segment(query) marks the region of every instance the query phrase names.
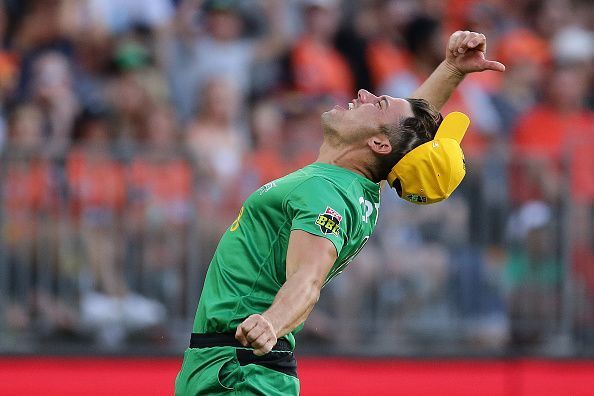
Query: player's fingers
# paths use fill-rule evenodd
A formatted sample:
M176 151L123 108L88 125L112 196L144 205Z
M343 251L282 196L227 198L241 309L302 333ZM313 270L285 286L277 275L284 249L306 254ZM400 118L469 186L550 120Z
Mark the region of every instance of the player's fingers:
M462 35L462 32L460 31L456 31L451 35L449 40L448 43L448 51L452 52L453 53L456 47L455 46L458 38L461 33Z
M261 356L265 354L270 352L274 346L275 342L275 338L271 338L266 342L259 348L255 349L253 353L258 356Z
M248 332L250 331L259 324L259 316L257 315L250 315L242 324L243 329Z
M495 71L504 72L506 68L502 63L496 61L492 61L486 60L483 65L484 70L491 70Z
M249 343L246 338L244 333L244 329L242 327L243 324L240 324L237 328L235 335L235 339L239 341L243 346L248 347L249 345Z
M464 52L465 48L464 51L460 51L462 42L466 39L471 32L467 31L463 31L460 35L457 36L454 46L454 53L457 55Z
M473 39L475 37L475 33L471 32L465 36L460 42L458 48L458 52L460 53L464 53L466 52L468 48L468 44L472 38Z
M466 50L469 48L474 48L479 42L479 34L475 32L471 32L460 42L460 47Z
M252 329L246 334L246 338L250 345L253 345L255 341L259 339L265 332L267 330L263 327L261 326L257 326Z
M257 316L253 315L243 321L237 328L235 337L241 344L245 346L249 346L249 342L246 336L258 323Z
M263 333L256 339L252 342L250 344L251 347L255 349L260 349L266 345L272 337L273 336L269 333L265 332L266 333Z
M465 35L465 32L461 31L456 31L450 38L450 40L448 44L448 51L454 56L460 55L459 54L457 50L459 42L462 40Z
M471 37L468 41L466 45L469 48L485 52L486 50L486 38L484 34L477 33L473 33L473 37Z

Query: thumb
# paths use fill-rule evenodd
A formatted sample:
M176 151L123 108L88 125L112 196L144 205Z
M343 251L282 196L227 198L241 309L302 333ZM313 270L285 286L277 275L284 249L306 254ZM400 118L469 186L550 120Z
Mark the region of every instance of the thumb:
M502 63L495 61L485 60L482 66L483 66L484 70L491 70L500 72L504 72L506 68Z

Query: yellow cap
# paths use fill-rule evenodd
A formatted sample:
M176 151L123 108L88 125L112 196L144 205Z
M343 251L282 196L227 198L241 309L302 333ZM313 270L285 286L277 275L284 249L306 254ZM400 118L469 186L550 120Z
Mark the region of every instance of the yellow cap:
M438 202L448 198L461 182L466 173L464 156L460 144L470 122L469 118L461 112L452 112L445 117L439 127L433 140L417 147L405 155L392 169L387 178L389 185L394 188L394 182L398 179L402 189L401 197L406 200L418 204L428 204Z

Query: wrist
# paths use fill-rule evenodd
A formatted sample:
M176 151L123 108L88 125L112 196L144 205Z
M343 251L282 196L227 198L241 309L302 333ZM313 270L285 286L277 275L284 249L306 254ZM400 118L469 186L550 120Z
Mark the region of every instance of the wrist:
M277 326L274 319L270 313L269 314L267 310L265 313L264 311L261 315L269 324L273 331L274 335L278 338L278 334L279 334Z
M457 66L447 59L445 59L442 63L443 66L447 73L452 77L461 81L465 77L466 73L459 69Z

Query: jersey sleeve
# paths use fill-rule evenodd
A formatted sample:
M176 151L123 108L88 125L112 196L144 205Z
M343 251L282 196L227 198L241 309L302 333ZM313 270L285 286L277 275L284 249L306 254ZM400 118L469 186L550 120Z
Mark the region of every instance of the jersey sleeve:
M289 215L292 219L291 230L301 230L329 240L334 244L338 256L348 240L350 231L352 227L351 220L353 218L352 207L349 203L347 194L329 181L322 178L311 178L303 183L287 196L285 205Z

